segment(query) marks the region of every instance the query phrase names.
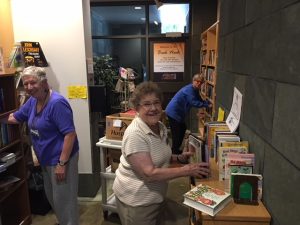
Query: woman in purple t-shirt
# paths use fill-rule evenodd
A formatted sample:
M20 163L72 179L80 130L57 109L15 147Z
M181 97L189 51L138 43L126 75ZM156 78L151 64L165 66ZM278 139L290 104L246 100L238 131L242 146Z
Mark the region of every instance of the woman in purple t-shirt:
M65 98L58 93L50 89L48 84L45 70L39 67L31 66L24 69L21 75L22 82L27 93L31 96L26 103L17 111L10 114L5 122L15 124L25 122L28 124L33 147L37 156L43 172L44 184L46 195L56 215L60 225L78 225L78 207L77 203L78 183L78 155L79 148L78 141L73 120L73 115L71 107Z

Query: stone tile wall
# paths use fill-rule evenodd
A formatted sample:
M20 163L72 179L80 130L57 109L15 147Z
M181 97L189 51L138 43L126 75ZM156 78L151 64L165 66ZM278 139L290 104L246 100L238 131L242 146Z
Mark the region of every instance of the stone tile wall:
M263 193L263 201L272 217L272 225L290 225L299 224L300 218L300 107L300 1L292 0L222 0L220 14L219 56L218 61L217 96L218 105L222 107L228 112L231 108L233 88L237 87L243 95L243 102L241 120L239 130L242 140L249 140L250 146L250 151L256 154L256 166L255 171L262 174L264 178Z

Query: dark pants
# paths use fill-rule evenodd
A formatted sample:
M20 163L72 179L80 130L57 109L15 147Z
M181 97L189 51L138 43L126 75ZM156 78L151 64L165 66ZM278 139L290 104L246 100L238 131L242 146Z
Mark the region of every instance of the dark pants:
M186 124L184 123L179 122L168 116L169 123L171 131L172 139L172 153L175 154L181 154L182 152L180 149L182 142L183 141L186 130Z

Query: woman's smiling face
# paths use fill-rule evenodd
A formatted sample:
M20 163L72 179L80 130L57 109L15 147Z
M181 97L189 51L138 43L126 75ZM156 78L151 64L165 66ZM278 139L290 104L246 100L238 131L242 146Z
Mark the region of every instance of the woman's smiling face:
M151 94L147 94L141 98L141 100L137 108L137 112L139 113L139 117L149 126L152 126L157 124L161 117L162 111L161 102L159 98L153 93Z

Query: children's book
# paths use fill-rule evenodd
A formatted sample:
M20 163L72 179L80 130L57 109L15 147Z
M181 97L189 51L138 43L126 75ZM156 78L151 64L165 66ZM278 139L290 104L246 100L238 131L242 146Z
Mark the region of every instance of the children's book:
M262 196L262 175L258 174L250 174L236 173L232 173L231 175L231 179L230 183L231 183L230 191L236 203L247 204L252 204L256 205L258 204L258 200L261 200Z
M228 142L240 142L240 138L237 133L228 133L217 131L214 140L214 155L216 163L218 160L218 149L220 146L224 146L221 144ZM230 145L229 147L231 147Z
M236 153L229 153L225 158L225 179L230 179L230 176L232 172L237 173L243 173L247 174L250 173L252 174L253 173L253 169L255 165L255 154L253 153L244 154Z
M196 209L209 215L214 216L228 204L231 200L231 195L227 192L225 192L222 190L211 187L207 185L200 184L184 194L184 204L191 207Z
M243 154L248 153L248 149L244 147L219 147L218 150L218 160L219 176L219 180L221 181L225 179L225 158L226 158L228 154L233 153L241 153Z

